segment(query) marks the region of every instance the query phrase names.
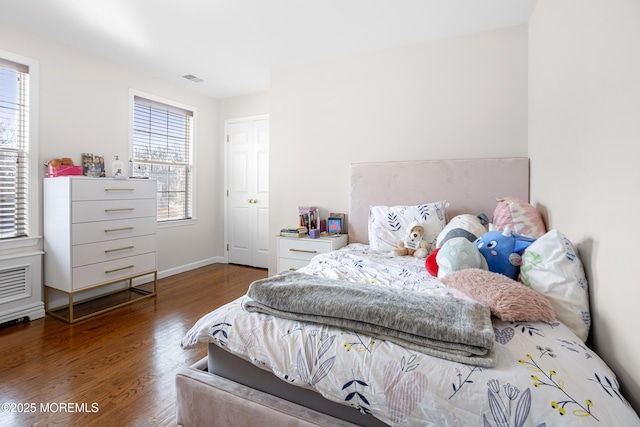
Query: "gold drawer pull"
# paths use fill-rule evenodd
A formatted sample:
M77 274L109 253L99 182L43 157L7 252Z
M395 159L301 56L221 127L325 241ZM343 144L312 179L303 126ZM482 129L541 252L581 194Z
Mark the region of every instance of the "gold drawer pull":
M313 253L317 253L317 251L315 250L304 250L292 248L288 249L293 252Z
M107 233L112 232L125 231L132 230L135 228L133 227L125 227L121 228L111 229L107 229L103 230Z
M118 248L104 250L105 253L109 253L114 252L131 249L135 248L134 247L132 244L131 246L129 246Z
M104 209L105 213L115 212L122 211L134 211L134 208L114 208L112 209Z
M134 265L129 265L127 266L110 270L105 270L105 274L108 274L124 270L134 268Z
M136 189L132 188L105 188L105 191L108 192L113 191L115 192L120 191L133 191Z

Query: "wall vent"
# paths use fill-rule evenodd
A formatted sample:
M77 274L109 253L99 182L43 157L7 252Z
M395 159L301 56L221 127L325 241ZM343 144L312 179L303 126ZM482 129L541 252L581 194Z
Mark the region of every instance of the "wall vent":
M0 324L27 318L32 320L44 317L45 311L42 295L42 251L8 254L0 256Z
M24 296L29 294L27 287L27 271L26 267L22 266L21 267L13 268L0 271L0 302L7 300L16 299L14 298Z
M193 75L189 74L188 75L184 75L183 78L184 78L191 81L195 83L199 83L204 81L204 80Z

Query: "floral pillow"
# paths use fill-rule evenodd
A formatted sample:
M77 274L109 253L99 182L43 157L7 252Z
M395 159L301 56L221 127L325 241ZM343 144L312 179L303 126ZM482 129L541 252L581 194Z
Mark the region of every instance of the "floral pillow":
M514 233L535 238L542 236L546 232L546 228L539 212L527 202L517 198L511 197L497 198L498 203L494 212L492 224L498 230L503 230L508 226Z
M423 238L429 245L427 249L429 253L435 248L436 240L446 224L445 215L446 203L442 201L412 206L374 206L370 208L368 227L369 244L372 250L391 251L396 247L398 241L406 237L407 231L411 224L416 221L425 228L425 233Z
M583 341L587 338L591 323L587 282L581 262L574 247L567 237L557 230L551 230L539 238L526 249L522 257L521 279L524 284L544 295L548 298L556 314L556 318L565 324Z

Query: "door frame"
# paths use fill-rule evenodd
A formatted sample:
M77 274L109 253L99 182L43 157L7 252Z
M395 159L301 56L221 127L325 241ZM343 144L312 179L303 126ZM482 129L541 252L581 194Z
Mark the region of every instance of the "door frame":
M224 151L224 181L223 179L224 186L223 190L224 204L224 243L223 247L224 253L224 263L229 263L229 252L228 248L229 242L229 233L228 229L229 225L228 200L229 202L228 193L228 185L230 169L229 164L229 159L228 128L231 123L269 119L269 114L265 114L261 115L247 116L229 119L225 119L224 124L224 133L223 137Z

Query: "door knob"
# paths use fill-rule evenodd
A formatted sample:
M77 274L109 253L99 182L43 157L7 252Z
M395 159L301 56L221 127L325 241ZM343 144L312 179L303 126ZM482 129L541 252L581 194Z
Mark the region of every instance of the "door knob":
M250 203L254 204L258 202L257 201L256 199L248 199L247 202Z

